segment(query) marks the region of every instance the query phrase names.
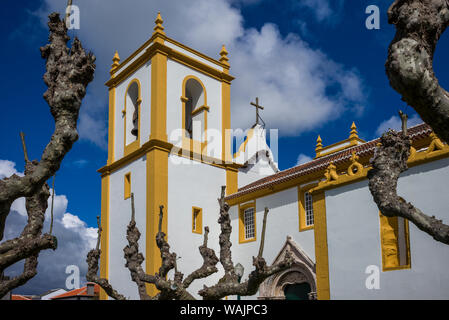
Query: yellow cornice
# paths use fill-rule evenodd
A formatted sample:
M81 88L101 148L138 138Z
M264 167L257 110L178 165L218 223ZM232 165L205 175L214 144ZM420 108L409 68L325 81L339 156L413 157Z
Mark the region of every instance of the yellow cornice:
M164 45L165 41L173 44L212 63L217 65L218 68L230 69L229 65L221 62L203 54L172 39L160 33L155 34L134 52L119 64L114 66L111 75L111 77L105 84L110 87L118 84L144 64L149 61L156 52L157 49L166 54L172 59L189 66L193 66L197 70L213 77L230 83L235 78L229 75L227 70L221 71L210 66L200 61L179 52L174 49ZM145 49L147 48L145 52L137 59L130 64L125 68L127 64ZM160 38L162 41L158 42L156 38Z
M315 159L341 151L354 146L355 145L357 145L357 142L363 143L367 142L363 140L357 137L358 138L349 138L325 147L318 148ZM333 150L328 150L330 149L344 143L348 143L349 144L345 145Z
M97 170L103 176L109 175L111 173L116 171L137 159L143 156L148 152L154 149L160 150L192 160L224 169L235 171L239 171L237 170L243 166L236 163L225 163L220 159L202 155L193 151L186 150L182 148L176 147L171 143L156 139L151 139L139 148L120 159L104 166Z
M170 59L185 65L193 69L211 77L217 80L229 83L234 79L234 77L224 72L214 68L202 62L173 49L161 43L156 42L147 48L145 52L120 72L122 66L126 65L128 58L115 69L114 77L112 77L104 84L109 87L116 86L128 77L151 59L157 52L166 55ZM133 59L137 53L136 53L132 55Z
M314 193L361 181L367 178L367 173L371 168L369 161L370 157L364 157L359 163L359 159L353 155L350 160L340 164L335 169L333 166L318 171L273 185L251 192L239 196L228 200L227 203L232 206L279 192L305 183L310 181L321 180L316 187L312 188L309 192ZM412 152L407 162L408 166L411 167L449 157L449 146L445 144L441 149L431 149L431 139L426 139L429 149L419 152ZM414 147L422 148L422 142L420 142ZM357 167L357 173L352 171L353 167ZM331 168L332 174L329 171Z

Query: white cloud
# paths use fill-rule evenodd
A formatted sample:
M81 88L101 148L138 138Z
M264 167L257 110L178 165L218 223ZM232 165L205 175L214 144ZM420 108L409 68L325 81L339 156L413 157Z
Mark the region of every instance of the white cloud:
M384 121L380 124L376 130L376 137L380 136L384 133L391 129L398 131L402 131L402 124L401 119L397 116L393 116L389 119ZM409 118L407 122L407 126L410 127L419 124L423 122L420 117L416 114Z
M13 176L11 175L16 174L20 176L23 176L23 173L18 172L15 167L16 164L14 162L6 160L0 160L0 179L4 179L2 178Z
M104 86L108 73L114 51L117 50L123 60L152 35L156 13L160 10L164 23L165 31L167 35L214 58L218 58L222 43L227 45L231 66L231 74L236 76L231 88L232 102L232 127L246 129L254 123L254 111L248 104L257 96L265 107L262 116L269 128L279 128L281 136L298 135L307 130L315 129L348 109L363 105L364 99L362 82L357 72L337 63L318 50L313 49L297 35L293 34L282 36L276 25L267 22L260 30L244 28L244 19L240 10L232 5L236 1L216 0L170 1L156 0L152 1L136 0L132 2L115 0L103 1L79 0L76 4L80 7L81 17L81 29L74 31L86 47L91 49L97 57L97 69L94 82L89 86L87 95L81 110L79 130L81 138L89 140L105 149L106 145L106 136L107 90ZM40 11L42 22L46 24L46 14L55 10L62 12L64 3L57 0L46 0L46 7ZM317 11L319 17L327 16L326 1L320 1L316 4L306 0L305 4ZM253 2L243 1L247 4Z
M87 271L86 257L89 250L95 247L97 236L97 228L88 227L85 222L75 215L67 212L68 200L65 195L59 195L55 194L53 212L54 218L53 231L58 240L58 247L56 251L49 250L41 251L39 257L38 274L25 285L13 291L17 293L30 294L40 294L50 289L65 287L65 280L68 275L64 273L67 265L75 265L79 267L81 278L81 283L85 282L85 275ZM12 239L20 235L27 222L27 215L25 205L25 198L19 198L13 204L9 215L6 221L5 233L4 240ZM9 276L15 276L21 273L23 269L23 261L6 269L5 274ZM43 233L47 233L50 227L51 205L51 195L48 200L48 207L45 214L45 219ZM10 167L14 168L15 163L8 161ZM6 163L6 160L0 160L0 163Z
M302 154L299 154L297 161L297 166L308 162L313 160L310 156L300 153Z

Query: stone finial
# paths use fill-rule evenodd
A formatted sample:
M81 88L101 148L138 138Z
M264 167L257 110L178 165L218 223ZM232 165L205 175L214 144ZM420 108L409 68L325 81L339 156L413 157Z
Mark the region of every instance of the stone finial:
M158 12L157 17L155 21L154 33L156 33L165 34L164 29L163 25L162 27L163 21L163 20L160 14L160 12Z
M319 134L318 137L316 141L317 142L316 144L316 148L315 150L317 155L317 157L322 149L323 149L322 140Z
M227 57L228 53L228 52L224 44L223 44L222 48L219 54L220 54L221 57L220 57L219 61L224 64L228 66L229 66L229 58Z
M354 138L358 138L358 135L357 128L354 122L353 122L350 128L351 129L349 138L352 139Z
M120 58L118 53L117 50L116 50L114 55L112 59L113 63L111 66L111 73L115 71L115 69L120 65L119 61L120 63Z

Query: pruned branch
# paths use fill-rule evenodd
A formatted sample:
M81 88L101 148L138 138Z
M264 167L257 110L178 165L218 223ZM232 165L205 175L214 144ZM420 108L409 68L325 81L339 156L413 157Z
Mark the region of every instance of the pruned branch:
M256 294L261 283L266 279L272 275L287 269L291 267L293 263L293 259L289 251L281 262L272 266L267 266L265 261L262 256L265 238L266 223L267 223L268 208L265 208L264 215L260 247L257 257L253 257L253 265L256 269L251 272L247 281L239 283L232 264L232 272L228 272L216 285L209 287L205 286L198 294L207 300L214 300L221 299L229 295L233 295L248 296ZM232 263L230 248L231 245L229 237L231 229L229 212L228 214L229 207L224 200L224 195L225 187L222 187L221 199L219 199L220 209L220 215L219 222L221 226L220 243L221 250L220 255L220 261L224 267L223 263Z
M372 169L368 172L369 188L375 202L383 215L389 217L398 216L409 220L415 224L418 228L432 236L436 240L449 245L449 226L442 223L442 221L427 215L397 194L397 184L400 174L408 169L407 162L410 155L411 142L410 137L402 132L397 132L390 130L382 135L380 142L382 143L376 150L374 156L371 160ZM402 116L403 127L406 126L407 116Z
M88 270L86 275L86 279L90 282L93 282L97 284L111 297L117 300L127 300L124 296L120 294L112 287L107 279L98 277L98 272L99 266L98 264L101 253L100 247L101 235L102 229L100 223L99 218L97 215L98 233L96 248L89 251L86 261L88 265Z
M76 127L81 102L86 92L87 85L92 81L95 68L95 57L90 53L86 53L79 40L75 37L70 51L66 44L69 39L64 21L60 20L58 13L51 13L48 24L50 31L49 44L41 48L41 56L47 60L44 81L49 88L44 94L44 98L50 106L50 110L55 120L55 130L50 141L44 150L40 161L36 163L36 169L22 177L16 175L0 180L0 240L3 239L6 218L9 213L12 202L21 197L29 197L36 193L48 179L56 173L64 157L78 138Z
M396 26L396 35L389 47L388 56L386 63L386 72L392 87L401 95L403 100L415 109L421 117L443 141L449 142L449 93L441 87L433 69L433 59L436 46L442 34L449 24L449 0L395 0L388 11L389 23Z

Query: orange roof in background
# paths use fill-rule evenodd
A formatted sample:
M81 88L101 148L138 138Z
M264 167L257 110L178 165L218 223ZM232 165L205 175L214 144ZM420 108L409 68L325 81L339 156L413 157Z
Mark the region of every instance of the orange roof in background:
M278 184L318 171L323 170L328 167L331 162L335 165L351 160L350 159L354 151L358 156L364 156L373 155L378 142L381 140L378 137L377 139L324 156L313 160L304 164L293 167L279 172L256 181L240 188L239 188L237 192L226 197L225 200L230 200L246 194L249 194L258 190L265 189ZM408 128L408 133L412 140L415 141L429 136L432 131L430 127L427 124L423 123L418 125Z
M11 300L33 300L30 298L26 297L22 295L16 294L12 294L11 296Z
M51 298L52 299L58 299L71 297L82 296L87 296L87 286L85 286L78 289L75 289L73 290ZM95 284L94 287L94 295L98 295L100 291L100 286L97 284Z

